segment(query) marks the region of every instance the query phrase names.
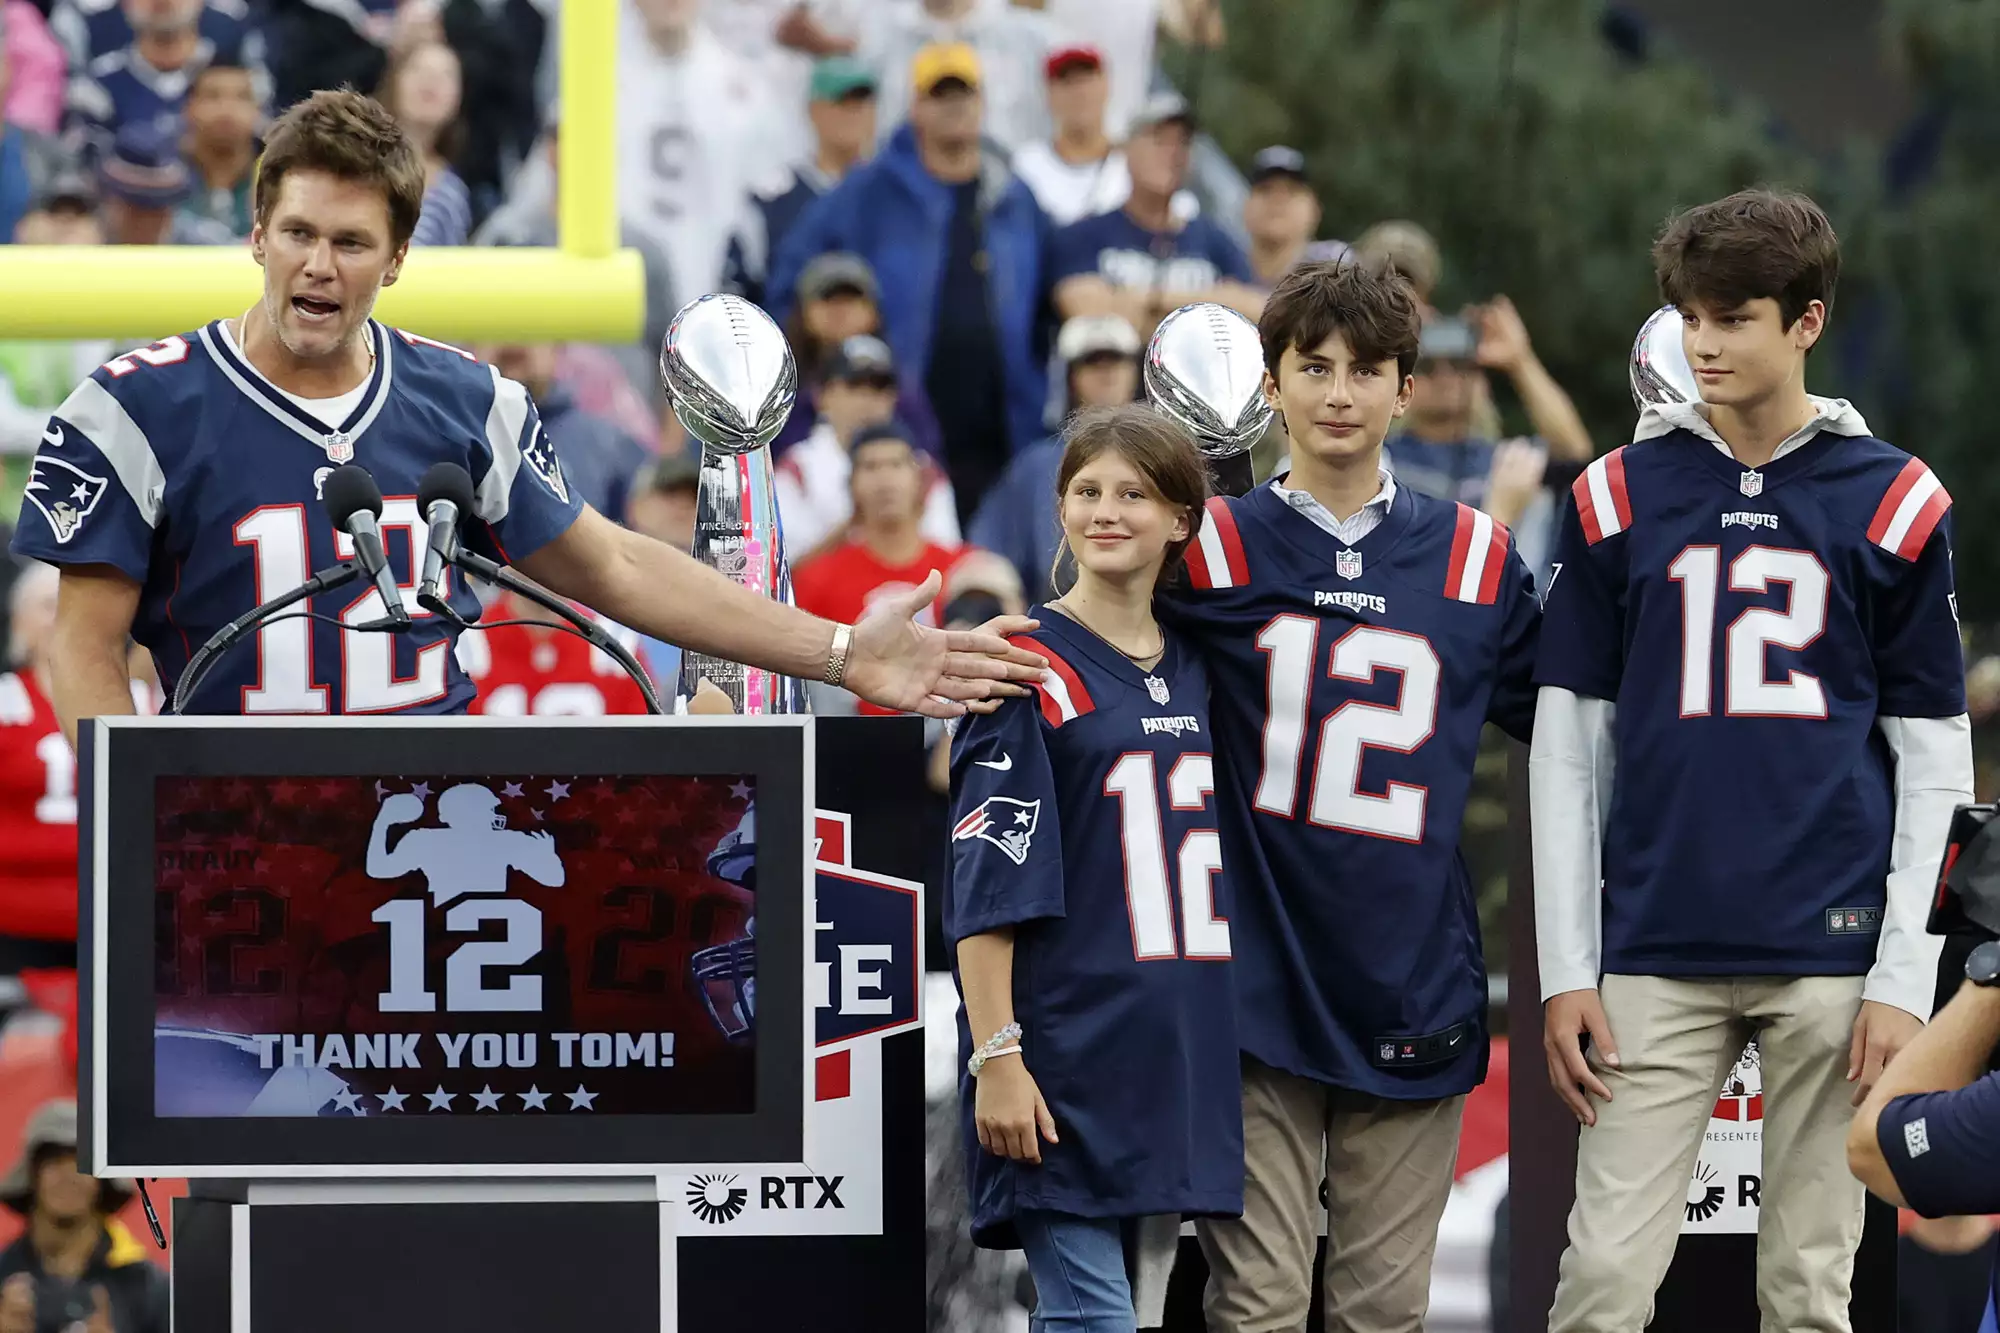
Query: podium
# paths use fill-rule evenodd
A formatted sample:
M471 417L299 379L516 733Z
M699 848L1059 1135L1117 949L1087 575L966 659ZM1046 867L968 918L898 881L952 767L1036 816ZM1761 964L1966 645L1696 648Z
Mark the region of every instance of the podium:
M83 1166L97 1174L191 1179L175 1211L174 1314L178 1333L704 1328L920 1330L924 1318L921 998L924 848L907 814L924 799L922 723L916 718L354 719L107 719L86 723L78 748L85 875L80 1098Z

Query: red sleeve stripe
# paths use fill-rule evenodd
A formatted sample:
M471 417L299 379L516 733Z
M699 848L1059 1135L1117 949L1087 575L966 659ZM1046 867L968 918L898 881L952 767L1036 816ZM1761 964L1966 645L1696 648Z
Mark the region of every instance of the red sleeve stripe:
M1445 588L1446 597L1468 603L1491 604L1495 601L1506 550L1507 529L1488 515L1467 505L1460 504Z
M1247 582L1247 564L1239 532L1225 497L1216 496L1209 499L1206 506L1206 519L1196 540L1188 549L1186 559L1192 583L1196 588L1205 589L1241 587Z
M1907 561L1916 560L1951 503L1949 494L1928 467L1919 459L1911 458L1879 504L1868 530L1869 540Z
M1045 719L1053 727L1093 710L1094 704L1079 674L1045 642L1026 638L1011 640L1015 645L1039 654L1048 660L1051 677L1039 685L1040 705Z
M1572 487L1587 541L1593 545L1628 528L1631 522L1631 512L1624 474L1621 446L1590 464Z

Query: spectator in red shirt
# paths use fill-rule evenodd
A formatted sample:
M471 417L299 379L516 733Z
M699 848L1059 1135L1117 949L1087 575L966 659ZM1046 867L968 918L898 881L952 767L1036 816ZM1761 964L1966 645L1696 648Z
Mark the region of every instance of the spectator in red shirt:
M859 430L850 448L853 524L847 541L803 562L794 575L795 600L803 610L848 622L860 616L880 598L903 594L921 586L934 569L948 578L967 547L939 545L925 537L922 524L930 473L928 462L913 445L905 428L894 422ZM917 618L925 626L940 623L936 604ZM863 702L859 710L873 714L889 712Z

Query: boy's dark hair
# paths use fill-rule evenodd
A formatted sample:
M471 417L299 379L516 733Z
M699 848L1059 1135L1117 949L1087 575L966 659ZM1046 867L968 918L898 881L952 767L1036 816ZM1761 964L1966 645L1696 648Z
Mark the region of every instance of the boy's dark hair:
M268 225L285 176L294 170L319 171L381 191L390 213L392 247L401 247L414 234L427 185L425 164L420 151L391 114L380 103L350 89L318 92L289 108L267 132L254 183L254 214L259 225Z
M1839 241L1829 220L1813 199L1802 194L1753 188L1670 216L1652 250L1662 300L1677 306L1696 300L1726 310L1760 298L1775 299L1786 328L1795 324L1812 300L1819 299L1830 313L1840 269Z
M1299 264L1282 278L1268 298L1258 325L1266 368L1275 379L1283 353L1288 347L1309 355L1335 332L1344 335L1357 359L1364 362L1396 361L1400 378L1410 375L1417 360L1422 312L1409 280L1394 272L1377 272L1346 259Z

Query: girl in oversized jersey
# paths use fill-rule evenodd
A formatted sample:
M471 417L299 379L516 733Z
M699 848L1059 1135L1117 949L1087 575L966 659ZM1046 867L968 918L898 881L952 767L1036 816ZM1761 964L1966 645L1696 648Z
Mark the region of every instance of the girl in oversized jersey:
M1125 1243L1138 1218L1164 1214L1235 1215L1242 1211L1243 1153L1227 893L1214 814L1206 680L1199 657L1161 626L1152 612L1156 589L1179 575L1182 555L1202 523L1207 478L1190 438L1145 407L1123 406L1079 414L1069 426L1055 500L1077 577L1066 593L1036 610L1032 648L1050 660L1049 676L1036 695L961 721L951 756L953 851L945 909L961 995L962 1118L976 1243L1024 1250L1039 1293L1035 1330L1136 1329Z

